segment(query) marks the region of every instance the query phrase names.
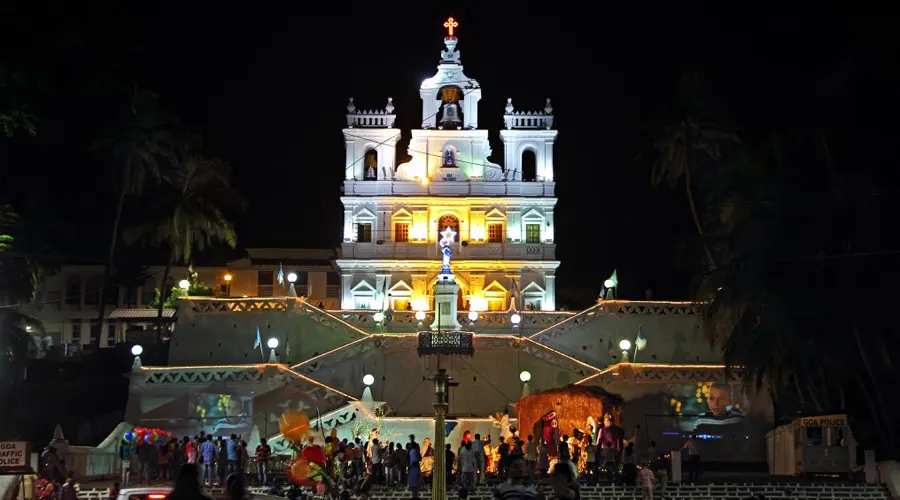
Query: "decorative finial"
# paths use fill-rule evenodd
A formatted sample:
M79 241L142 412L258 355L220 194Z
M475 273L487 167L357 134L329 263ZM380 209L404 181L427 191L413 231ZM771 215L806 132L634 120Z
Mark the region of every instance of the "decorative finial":
M553 108L551 104L551 100L550 98L546 98L546 102L544 110L545 114L549 115L553 113Z
M507 103L505 107L505 112L507 115L511 115L513 113L514 109L513 105L512 104L512 98L507 98Z
M388 97L388 101L385 110L388 114L392 114L395 108L392 102L392 97Z
M443 24L444 27L448 29L448 37L453 37L454 35L454 28L458 27L458 23L453 17L449 17L447 21Z
M353 113L356 111L356 107L354 103L354 98L350 96L347 106L348 113Z

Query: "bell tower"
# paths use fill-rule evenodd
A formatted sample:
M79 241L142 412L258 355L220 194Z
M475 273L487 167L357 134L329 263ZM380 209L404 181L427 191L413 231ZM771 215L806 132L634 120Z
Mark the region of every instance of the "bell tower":
M423 81L419 91L423 103L422 112L422 129L478 129L478 103L481 98L481 88L477 81L464 75L460 57L460 51L456 49L459 41L453 30L460 25L452 16L443 24L449 33L444 39L445 50L442 51L438 71L434 76Z

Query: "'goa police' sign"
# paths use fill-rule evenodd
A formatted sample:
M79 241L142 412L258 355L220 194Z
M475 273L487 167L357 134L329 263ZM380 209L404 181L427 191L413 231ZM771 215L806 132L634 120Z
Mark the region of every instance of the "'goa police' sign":
M800 419L802 427L842 427L847 426L847 417L844 415L834 415L830 416L806 417Z
M25 442L0 442L0 469L20 469L29 466L29 443Z

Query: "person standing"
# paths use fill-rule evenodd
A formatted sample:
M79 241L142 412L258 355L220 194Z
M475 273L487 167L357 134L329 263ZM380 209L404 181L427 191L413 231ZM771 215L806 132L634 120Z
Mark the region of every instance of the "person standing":
M256 449L256 454L258 478L260 484L264 486L267 482L266 469L268 460L272 450L265 440L261 440Z
M550 466L549 457L549 452L548 447L545 441L542 438L537 448L537 460L536 467L541 479L547 478Z
M474 492L475 488L475 471L477 467L477 460L472 442L466 442L459 454L458 461L458 468L460 476L461 487L468 492Z
M528 480L534 480L537 460L537 451L533 435L529 435L527 438L527 442L525 445L524 454L527 473Z
M638 474L638 480L641 490L642 496L642 500L653 500L654 490L655 476L650 466L650 461L641 468Z
M232 434L226 445L228 464L227 473L230 474L237 472L238 468L238 464L240 457L240 449L237 436L236 434Z
M120 451L121 467L121 484L126 487L130 484L132 465L132 460L134 453L134 446L128 440L122 440Z
M214 466L217 453L216 447L212 439L212 435L208 435L199 448L199 459L202 463L203 470L202 477L203 484L208 487L212 487L214 484L215 473Z
M696 482L698 480L700 471L700 452L696 437L692 434L682 447L682 449L686 449L688 453L688 481L692 483Z
M372 483L379 484L383 479L383 470L382 455L383 451L380 442L376 437L371 440L370 454Z
M485 464L486 462L483 442L480 434L475 434L474 439L471 443L471 450L473 453L474 458L476 462L475 469L475 484L480 485L486 481L485 474Z

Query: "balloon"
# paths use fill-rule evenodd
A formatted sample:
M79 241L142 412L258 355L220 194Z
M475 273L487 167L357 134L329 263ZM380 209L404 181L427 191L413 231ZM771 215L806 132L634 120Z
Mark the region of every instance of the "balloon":
M296 410L287 410L283 412L279 421L279 430L285 439L298 445L302 440L308 434L310 425L307 415L303 412Z
M131 432L126 432L124 435L124 439L128 441L131 441L134 437L133 433Z
M305 446L301 451L300 458L306 461L321 465L325 463L326 458L324 448L318 445Z
M308 479L310 472L310 465L308 461L301 459L295 461L291 466L290 470L292 478L296 481L300 481Z
M318 495L323 496L327 490L327 489L324 483L319 483L316 487L316 491Z

